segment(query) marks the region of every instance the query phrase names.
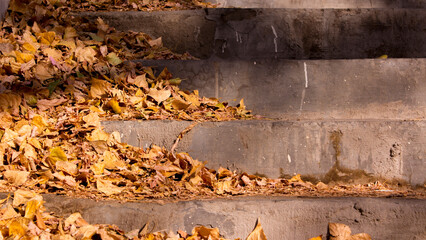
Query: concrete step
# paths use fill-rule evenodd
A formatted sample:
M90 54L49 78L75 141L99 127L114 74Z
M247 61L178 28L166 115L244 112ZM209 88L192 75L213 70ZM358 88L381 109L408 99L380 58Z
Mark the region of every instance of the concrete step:
M426 17L426 9L286 9L211 9L165 12L97 12L77 13L95 21L99 16L113 27L125 31L141 31L156 37L163 37L164 44L176 52L188 52L197 57L204 59L214 57L225 59L257 59L262 58L285 59L337 59L376 58L382 55L386 54L394 58L413 58L426 57L426 45L422 43L426 37L425 25Z
M336 60L263 60L253 61L233 60L224 60L178 61L174 60L142 61L144 66L156 66L159 73L166 66L174 77L183 78L181 88L187 90L199 90L201 96L215 97L235 105L243 98L248 109L252 109L254 113L269 117L293 120L302 119L426 119L426 59L388 59Z
M335 121L283 121L253 120L251 121L207 122L198 124L180 140L177 151L186 151L193 157L202 161L208 161L207 166L213 168L226 167L232 170L239 170L254 174L265 175L272 178L301 174L305 178L313 181L320 180L325 182L338 181L349 183L363 183L373 181L377 179L385 179L389 182L409 183L413 185L422 185L426 183L425 173L426 149L426 121L355 120ZM121 133L122 141L132 145L146 148L152 143L170 149L179 133L189 126L192 122L177 121L108 121L102 123L108 132L117 131Z
M211 3L220 4L219 7L230 8L230 7L241 8L321 8L345 9L352 8L426 8L426 2L421 0L395 0L391 1L387 0L308 0L310 1L302 0L267 0L269 1L261 0L210 0Z
M233 239L239 237L243 239L249 234L254 227L257 217L260 219L266 235L270 240L305 240L322 234L326 236L328 222L339 222L349 225L354 233L366 232L370 234L374 240L405 239L421 240L425 238L426 201L421 199L352 198L302 198L280 197L241 197L230 199L197 200L178 202L141 202L125 203L113 201L96 201L85 199L80 199L51 195L44 195L47 209L63 216L76 212L80 212L84 218L91 223L102 223L115 224L126 231L141 228L145 223L150 222L150 230L170 230L174 231L183 230L190 232L192 228L200 224L213 227L218 227L225 237Z

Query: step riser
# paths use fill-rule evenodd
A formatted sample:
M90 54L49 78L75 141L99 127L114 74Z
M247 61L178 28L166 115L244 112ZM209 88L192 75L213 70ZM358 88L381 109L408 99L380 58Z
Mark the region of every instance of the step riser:
M325 122L317 121L295 122L273 121L232 121L217 123L203 123L198 125L183 137L178 146L177 151L186 151L193 157L202 161L208 161L207 166L212 168L227 167L233 170L240 170L253 174L262 174L274 178L292 175L296 173L327 182L335 179L336 158L339 162L339 171L351 170L346 175L354 179L361 177L361 182L372 180L364 178L366 172L376 178L382 177L388 180L402 180L414 185L426 183L425 175L426 169L424 164L426 153L426 121L410 122L388 121L331 121ZM152 143L170 149L179 133L188 126L189 122L166 121L142 122L133 121L121 122L103 122L107 132L117 131L121 133L123 142L146 148ZM350 180L342 178L345 182L352 182Z
M5 14L9 4L9 0L3 0L1 1L0 2L0 20L2 20Z
M81 13L81 15L90 17L94 22L99 16L112 26L120 30L126 31L130 30L145 32L155 37L163 37L163 41L166 46L177 52L188 52L199 58L209 58L213 56L225 59L252 59L267 58L290 59L336 59L375 58L387 53L390 57L400 58L426 57L426 52L424 24L426 20L426 9L285 9L209 9L207 10L167 12L129 12Z
M424 239L424 221L418 221L426 218L426 205L424 200L402 199L335 198L306 199L286 198L241 198L234 200L193 201L160 204L143 202L139 203L97 202L88 200L46 195L45 198L47 210L65 216L74 212L82 212L83 217L91 223L104 223L115 224L126 231L142 227L147 221L151 222L150 226L154 231L161 230L171 230L175 232L182 229L190 232L192 228L200 224L219 228L221 233L226 237L232 239L239 237L244 239L254 227L256 220L259 216L266 235L270 240L305 240L320 234L326 235L328 222L335 222L345 223L351 227L353 233L368 232L374 240L401 239Z
M311 60L307 61L275 60L239 61L142 61L144 66L158 66L158 72L167 67L174 76L184 79L180 88L190 90L200 90L200 96L216 97L235 105L243 98L248 109L252 109L254 114L289 119L423 119L426 115L426 59L392 59L376 60Z
M208 2L219 4L220 7L254 8L329 8L340 9L355 8L425 8L426 4L424 1L412 0L395 0L391 1L385 0L343 0L308 0L310 1L302 0L267 0L269 1L261 0L211 0Z

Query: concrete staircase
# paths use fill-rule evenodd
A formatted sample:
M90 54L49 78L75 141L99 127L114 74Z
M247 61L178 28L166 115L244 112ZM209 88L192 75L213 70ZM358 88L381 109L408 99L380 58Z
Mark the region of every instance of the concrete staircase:
M200 91L200 95L216 97L234 104L243 97L248 108L255 113L266 117L261 120L206 123L199 124L183 138L178 147L178 151L187 151L196 159L209 161L207 166L215 168L221 166L236 170L273 177L288 176L298 173L313 181L339 181L349 183L383 180L424 187L426 180L426 24L426 5L424 1L347 1L317 0L308 5L303 1L278 0L269 1L217 0L225 6L241 7L169 12L115 12L77 13L94 20L100 17L119 30L143 31L155 37L163 37L164 45L178 52L189 52L202 60L195 61L142 61L147 65L161 69L165 66L177 77L184 79L181 88ZM226 238L245 237L253 227L256 219L260 217L268 239L306 239L326 233L328 221L348 224L354 232L369 232L374 239L426 239L426 201L421 199L347 198L243 197L178 202L124 203L92 201L51 196L46 199L48 209L61 213L80 211L85 219L98 223L116 224L125 230L137 228L150 221L155 224L154 230L170 229L175 231L181 228L189 231L197 224L219 227ZM175 121L129 121L103 123L108 131L118 130L122 135L122 139L133 145L146 147L153 143L170 148L177 135L192 123ZM376 59L383 55L388 55L389 59Z

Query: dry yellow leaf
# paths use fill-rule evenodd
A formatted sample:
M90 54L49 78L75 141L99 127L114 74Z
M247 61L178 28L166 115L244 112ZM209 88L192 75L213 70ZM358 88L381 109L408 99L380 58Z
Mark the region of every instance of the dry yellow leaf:
M4 143L5 143L11 147L15 147L15 143L14 141L19 135L19 134L12 130L8 128L4 131L3 137L2 135L1 142Z
M162 89L164 90L150 89L148 96L152 97L155 101L159 104L164 101L168 99L170 97L171 93L171 91L170 90Z
M117 185L112 184L112 182L108 180L98 179L96 182L97 186L97 189L101 192L109 196L115 194L121 193L122 189L122 188L115 186Z
M59 50L58 50L51 48L47 48L43 49L43 54L50 58L52 58L57 61L60 61L62 58L62 52Z
M351 240L372 240L371 236L369 234L365 233L361 233L353 235L352 235L350 239Z
M78 173L78 169L76 164L68 161L62 161L60 160L56 162L55 166L57 171L62 171L74 176L75 175Z
M113 98L114 99L109 100L107 103L107 105L115 112L113 113L120 114L122 111L121 106L120 108L118 101Z
M51 149L50 150L49 159L53 165L55 165L57 161L68 161L68 159L65 153L61 148L62 147L56 147Z
M258 219L257 222L255 229L252 231L246 239L247 240L265 240L267 239L265 235L262 227L260 223L260 219Z
M20 217L21 215L15 211L15 210L9 203L6 207L6 208L0 218L0 220L4 220L13 218Z
M339 223L329 223L328 227L329 227L330 240L350 240L351 233L351 229L347 225Z
M188 108L191 105L183 101L178 99L174 99L171 104L174 109L179 110L184 110Z
M81 226L83 227L79 228L75 235L76 240L77 239L86 240L92 239L93 235L95 235L99 227L91 225L87 225L85 226Z
M179 92L180 96L181 95L188 101L195 106L198 107L200 106L200 102L199 99L198 94L193 94L195 95L189 94L184 93L186 92L180 91Z
M27 202L27 205L25 209L25 218L32 219L35 215L37 210L39 210L42 205L43 205L41 196L40 195L38 199L33 199Z
M32 126L36 126L39 133L41 133L49 126L43 117L39 115L35 115L31 121L31 124Z
M231 192L232 188L232 180L228 180L226 181L221 181L216 183L216 193L218 194L222 194Z
M128 75L127 82L135 85L140 88L148 89L148 82L146 80L146 74L142 74L144 75L140 75L135 78L132 78L130 74L129 77Z
M193 227L192 234L194 236L198 236L202 238L200 239L208 239L217 240L220 238L219 229L217 228L208 228L204 226L198 226L194 228Z
M322 240L322 235L312 238L308 239L310 240Z
M19 51L15 51L16 57L16 61L19 63L26 63L34 59L34 55L29 53L23 53Z
M26 171L10 170L6 170L3 174L5 179L12 184L17 185L23 185L27 180L30 173Z
M37 51L36 47L33 45L29 43L24 43L22 46L22 48L28 51L33 54Z
M20 189L14 192L14 193L12 205L16 208L23 204L26 204L29 200L39 195L35 193L36 192L25 190Z
M74 177L70 176L66 176L61 172L56 172L52 175L67 185L72 186L70 187L75 187L76 185L76 181Z
M116 153L111 151L105 151L103 155L103 163L105 164L105 168L110 170L119 169L117 170L126 169L126 163L122 160L118 158Z
M86 138L90 141L108 141L110 137L110 134L106 133L106 132L99 128L97 128L89 134L88 135Z
M28 144L23 144L25 145L21 146L23 148L24 154L24 155L26 158L30 158L34 160L38 159L36 150L35 149L32 145Z
M24 236L27 230L27 220L23 218L18 218L14 220L13 220L9 226L9 235L15 237L20 237Z
M106 94L107 93L109 88L111 87L109 82L100 79L94 78L92 78L92 84L90 90L90 96L93 98L98 98Z
M75 56L79 62L83 62L85 61L91 64L93 64L96 60L96 52L93 48L89 47L77 47L75 50Z
M73 38L80 36L77 33L76 29L72 27L66 27L65 30L63 38L65 40L70 40L75 39Z
M91 127L89 126L99 127L101 126L100 119L98 113L94 112L92 112L87 115L83 117L83 121L85 122L85 127Z
M41 44L44 44L49 45L53 43L55 39L56 35L56 33L52 31L48 31L50 32L38 33L37 36Z
M93 172L96 175L100 175L104 173L105 165L105 163L101 162L100 163L96 163L91 166L90 168Z
M301 180L301 176L302 175L298 174L294 176L288 181L291 182L303 182L302 178Z
M30 138L27 140L29 144L30 144L35 148L39 149L40 150L42 149L42 145L41 145L40 141L35 138Z

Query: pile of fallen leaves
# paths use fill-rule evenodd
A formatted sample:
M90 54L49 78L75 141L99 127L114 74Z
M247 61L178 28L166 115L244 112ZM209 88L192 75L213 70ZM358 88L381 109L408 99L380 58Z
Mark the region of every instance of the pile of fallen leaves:
M77 11L158 11L179 10L183 10L205 8L213 8L217 6L211 3L201 0L85 0L69 1L65 0L59 1L59 0L55 2L58 5L65 5Z
M418 197L424 193L392 190L382 183L347 186L329 186L322 183L314 184L302 181L299 176L289 179L270 179L244 173L237 173L221 168L216 171L205 167L204 163L193 159L187 153L179 153L156 146L144 150L121 142L119 133L106 133L101 126L101 120L114 119L173 119L199 121L218 121L253 118L242 102L235 108L213 98L200 97L197 91L181 91L178 86L181 80L173 77L166 69L156 74L152 68L139 65L127 60L141 56L166 57L181 57L165 51L158 40L153 40L142 33L120 33L111 28L99 18L95 24L67 16L71 9L63 5L57 6L58 1L34 0L25 5L23 1L12 1L9 13L6 17L0 35L0 139L0 189L10 191L20 187L40 192L75 194L92 198L107 197L128 200L171 197L183 199L194 197L250 194L335 195L374 195L411 196Z
M199 239L220 240L225 240L220 234L218 228L210 228L203 226L194 227L190 234L180 230L176 233L170 232L148 232L148 223L140 229L136 229L126 233L120 230L117 226L104 224L97 224L93 225L84 220L80 213L74 213L66 218L60 218L46 211L43 204L43 197L31 191L17 190L14 194L13 199L9 197L0 201L0 239L37 239L41 240L52 239L70 240L75 239L114 239L118 240L131 239L136 240L140 239L157 240L195 240ZM329 223L329 240L371 240L371 237L365 233L351 235L351 231L349 227L343 224L337 223ZM259 220L258 220L255 228L248 236L245 240L265 240L267 239ZM321 240L323 236L318 236L309 240Z

